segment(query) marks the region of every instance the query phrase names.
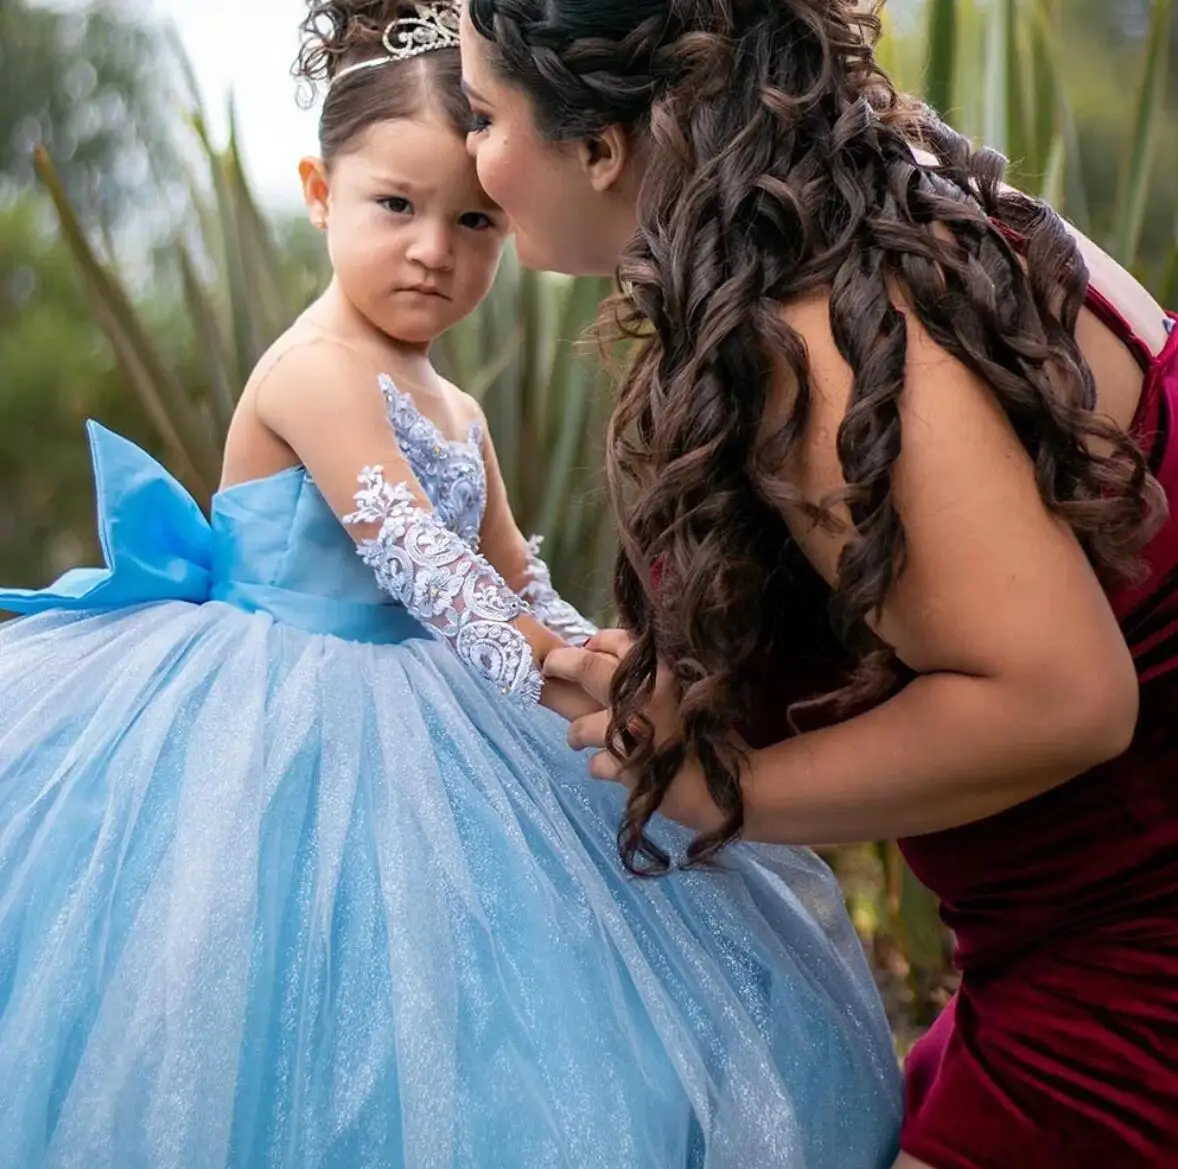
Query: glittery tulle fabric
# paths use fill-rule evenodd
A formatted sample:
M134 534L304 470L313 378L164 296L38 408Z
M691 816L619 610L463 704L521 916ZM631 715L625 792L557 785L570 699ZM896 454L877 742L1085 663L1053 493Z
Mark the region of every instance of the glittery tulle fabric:
M45 593L0 593L0 604L34 614L0 627L0 1163L7 1169L543 1169L755 1169L887 1169L899 1118L897 1073L881 1008L829 872L806 850L732 848L722 870L641 882L624 876L615 853L620 791L586 779L585 760L563 746L563 723L547 711L511 705L406 614L363 590L363 567L305 474L286 474L222 494L207 532L163 471L122 441L93 430L108 569L66 577ZM686 838L664 822L660 838L675 851Z

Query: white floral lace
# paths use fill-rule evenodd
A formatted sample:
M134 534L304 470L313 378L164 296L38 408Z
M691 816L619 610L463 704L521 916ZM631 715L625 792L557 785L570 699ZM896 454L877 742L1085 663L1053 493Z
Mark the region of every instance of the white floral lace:
M569 603L561 598L553 585L549 568L539 554L543 537L535 534L528 542L528 559L527 570L529 581L520 591L519 595L528 603L535 616L550 630L572 645L582 645L598 632L597 627L587 620Z
M400 390L388 375L380 375L379 384L399 445L415 476L445 526L459 535L471 549L478 551L479 533L486 501L486 474L482 454L483 429L479 421L469 423L465 440L448 440L434 422L420 413L411 397Z
M421 622L439 631L452 645L459 657L508 695L529 705L538 702L543 682L526 637L509 622L529 609L527 603L511 591L495 569L434 515L419 506L405 483L386 483L381 465L365 467L358 478L361 488L354 497L358 509L343 518L345 524L369 523L381 525L376 536L359 542L358 554L373 571L379 585Z

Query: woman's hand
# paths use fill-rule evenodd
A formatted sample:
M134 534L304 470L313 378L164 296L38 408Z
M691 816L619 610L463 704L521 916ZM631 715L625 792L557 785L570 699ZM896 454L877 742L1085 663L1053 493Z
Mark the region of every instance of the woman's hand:
M572 722L590 717L603 710L602 703L595 699L577 684L555 677L546 677L540 697L540 704Z
M598 748L590 764L591 774L598 778L619 779L616 763L605 751L607 730L610 717L609 702L612 679L621 659L630 649L632 638L624 630L604 630L595 635L581 648L569 647L554 649L546 656L542 667L546 684L571 686L584 693L596 704L596 710L572 716L567 742L575 749Z
M589 765L590 773L596 778L631 786L632 779L605 747L611 712L608 706L613 676L621 660L630 650L634 640L626 631L614 629L601 631L581 649L568 648L553 650L544 661L545 679L556 679L575 686L602 704L605 709L574 719L569 729L568 740L573 749L596 748ZM718 829L725 819L708 793L702 770L696 760L688 759L670 787L659 810L662 814L698 832L705 833ZM678 734L677 702L672 681L667 671L660 666L653 697L643 712L653 725L656 744L661 746Z

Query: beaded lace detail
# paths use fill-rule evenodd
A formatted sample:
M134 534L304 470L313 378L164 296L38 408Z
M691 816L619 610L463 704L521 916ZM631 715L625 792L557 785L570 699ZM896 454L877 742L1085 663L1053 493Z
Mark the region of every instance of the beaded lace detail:
M583 645L597 632L597 628L577 611L574 606L562 599L553 586L549 568L539 554L543 538L535 534L528 542L529 555L527 569L529 580L519 594L528 602L534 615L549 629L571 645Z
M355 494L356 510L343 518L344 524L380 524L376 536L359 542L358 552L373 572L379 585L421 622L433 628L448 640L460 658L495 685L501 692L529 705L538 702L543 683L526 637L509 622L529 609L524 601L509 589L499 573L436 514L421 508L405 483L386 483L381 465L365 467L359 476L360 490Z
M401 450L442 522L474 550L479 547L479 534L486 503L487 484L482 452L483 428L478 421L470 422L465 442L447 439L433 422L420 413L410 396L400 391L389 376L381 374L379 382Z

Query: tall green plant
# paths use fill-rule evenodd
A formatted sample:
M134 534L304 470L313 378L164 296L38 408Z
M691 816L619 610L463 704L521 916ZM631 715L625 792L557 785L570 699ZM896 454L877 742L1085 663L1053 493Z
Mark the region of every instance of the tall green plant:
M48 153L40 146L35 153L35 167L57 209L64 238L73 253L96 319L111 344L117 363L128 385L138 395L143 409L162 437L181 475L206 503L217 480L219 454L212 435L195 400L170 369L133 304L132 298L110 264L101 260L82 227Z
M218 481L223 440L239 393L256 361L303 306L297 290L289 287L266 220L257 207L244 172L235 128L225 149L217 151L209 141L201 114L191 121L207 167L207 182L193 182L193 221L196 230L177 239L170 248L179 274L181 293L204 376L188 383L169 362L112 261L90 240L45 148L37 148L34 166L52 200L96 317L113 349L125 379L163 439L177 471L206 505Z
M1140 244L1146 197L1155 154L1161 112L1165 98L1170 42L1171 0L1155 0L1145 50L1145 64L1140 84L1133 131L1122 161L1115 232L1112 244L1114 253L1123 264L1132 265L1136 261Z
M1023 190L1049 199L1083 231L1091 230L1090 197L1083 184L1083 168L1075 117L1062 76L1059 49L1065 6L1058 0L928 0L926 6L928 57L924 95L949 122L968 135L1009 155L1011 180ZM1099 241L1126 266L1138 268L1146 202L1153 181L1160 128L1166 116L1165 104L1174 0L1152 0L1148 33L1143 42L1141 72L1132 113L1132 130L1122 145L1119 187L1111 218L1113 229ZM1167 255L1155 269L1164 273L1174 261ZM1167 291L1162 280L1155 280L1155 292ZM911 85L916 79L900 78Z
M473 316L446 334L439 346L440 363L455 382L481 399L495 441L510 499L522 529L545 536L544 554L563 593L598 619L608 618L609 581L615 545L612 524L601 487L602 443L611 402L606 371L588 343L588 331L609 288L607 280L574 279L522 270L513 252L508 252L491 294Z

